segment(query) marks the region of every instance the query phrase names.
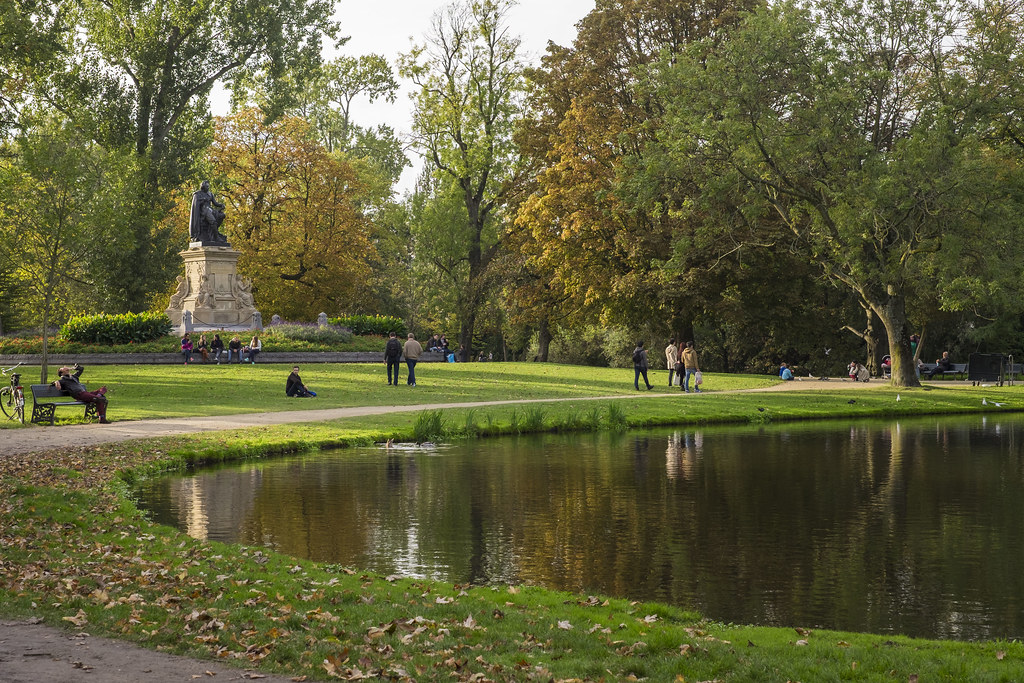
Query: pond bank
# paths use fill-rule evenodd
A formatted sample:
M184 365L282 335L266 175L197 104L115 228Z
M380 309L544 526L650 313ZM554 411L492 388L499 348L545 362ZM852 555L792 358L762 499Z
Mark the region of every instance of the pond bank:
M361 570L299 561L273 552L194 540L145 520L125 496L121 474L183 467L212 453L233 459L412 437L412 414L397 413L294 426L264 427L96 446L77 438L76 425L59 429L74 447L0 459L0 602L7 617L42 616L48 623L133 640L181 654L240 663L269 671L321 680L373 676L404 680L623 680L646 677L655 680L909 680L1024 680L1024 646L1016 642L961 643L821 631L714 624L684 610L661 605L562 593L526 586L466 586L375 575ZM630 426L683 420L700 425L717 415L738 421L824 417L886 417L894 410L981 411L981 394L966 387L905 395L899 404L888 386L831 383L827 395L785 390L692 396L622 401ZM523 407L504 405L493 408L496 427L509 431L509 414ZM546 425L579 408L549 401ZM1010 389L994 394L1018 404L1024 394ZM473 409L459 409L452 422ZM853 397L838 387L862 392Z

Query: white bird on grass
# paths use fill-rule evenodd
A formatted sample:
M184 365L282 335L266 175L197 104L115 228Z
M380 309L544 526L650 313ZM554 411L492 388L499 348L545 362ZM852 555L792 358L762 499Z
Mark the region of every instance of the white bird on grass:
M987 400L984 398L983 397L982 404L983 405L988 405Z
M995 402L993 402L993 405L997 407L1001 407L1005 405L1005 403Z
M898 393L896 399L897 402L901 401L900 395Z

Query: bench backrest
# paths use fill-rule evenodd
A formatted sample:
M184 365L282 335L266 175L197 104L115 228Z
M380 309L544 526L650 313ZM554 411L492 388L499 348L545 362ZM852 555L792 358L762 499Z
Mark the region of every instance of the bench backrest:
M67 398L71 398L69 394L51 384L32 384L31 389L34 400L41 399Z
M966 372L968 364L966 363L952 363L950 372Z

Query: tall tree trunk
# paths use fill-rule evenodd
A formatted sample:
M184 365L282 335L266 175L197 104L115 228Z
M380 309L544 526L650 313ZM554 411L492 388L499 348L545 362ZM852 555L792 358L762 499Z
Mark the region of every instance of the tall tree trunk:
M872 302L872 308L884 325L889 339L889 352L892 361L891 376L892 385L898 387L917 387L921 386L915 371L915 365L910 348L910 336L905 308L905 296L901 293L892 293L885 300L878 302Z
M548 318L546 316L541 319L538 332L538 347L537 362L548 362L549 347L552 337L550 330Z

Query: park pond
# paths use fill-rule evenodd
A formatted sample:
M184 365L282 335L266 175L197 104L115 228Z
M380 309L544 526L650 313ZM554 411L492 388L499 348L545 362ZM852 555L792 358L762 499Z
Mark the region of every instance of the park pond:
M530 583L557 589L663 602L693 609L722 622L836 629L958 639L1020 638L1024 630L1024 416L1004 415L890 421L770 425L485 439L429 448L358 448L261 461L142 481L134 494L154 520L180 528L194 537L271 548L293 556L396 575L433 578L455 583Z

